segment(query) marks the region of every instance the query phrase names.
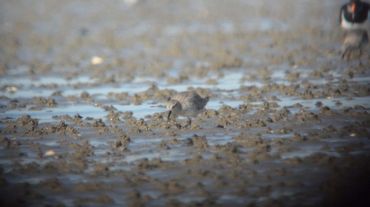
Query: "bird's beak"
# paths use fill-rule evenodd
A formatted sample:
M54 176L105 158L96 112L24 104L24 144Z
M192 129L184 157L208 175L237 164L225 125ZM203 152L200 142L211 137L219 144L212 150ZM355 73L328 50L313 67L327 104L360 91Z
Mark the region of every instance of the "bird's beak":
M170 117L172 113L172 111L171 109L168 113L167 121L168 120L170 120Z
M351 9L351 13L354 13L356 9L356 4L354 3L352 3L351 7L350 11Z

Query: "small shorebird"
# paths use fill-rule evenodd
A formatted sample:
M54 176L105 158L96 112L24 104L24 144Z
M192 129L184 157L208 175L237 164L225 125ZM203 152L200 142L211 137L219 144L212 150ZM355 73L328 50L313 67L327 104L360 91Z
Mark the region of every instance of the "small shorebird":
M359 55L360 59L362 55L362 50L365 48L369 41L368 34L366 30L350 30L346 32L344 40L342 46L342 59L346 59L348 60L350 55L355 51L359 51Z
M202 97L197 93L193 91L185 91L187 92L182 92L177 94L174 96L169 98L166 105L167 105L167 109L169 110L168 115L168 120L170 119L171 115L176 117L176 116L180 115L185 116L195 116L202 111L209 100L209 97Z
M344 29L348 30L357 29L365 29L366 27L366 22L368 18L368 13L370 9L370 4L363 2L360 0L350 0L350 2L346 4L343 5L340 10L340 17L339 15L340 26Z

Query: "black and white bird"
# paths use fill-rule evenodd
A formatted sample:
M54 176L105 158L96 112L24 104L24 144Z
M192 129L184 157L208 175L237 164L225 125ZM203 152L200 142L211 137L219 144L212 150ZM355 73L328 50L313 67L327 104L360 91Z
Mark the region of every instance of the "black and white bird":
M355 29L366 29L366 23L368 18L368 14L370 9L370 4L366 2L364 2L360 0L350 0L350 2L343 5L340 10L340 18L339 16L340 26L344 29L348 30Z

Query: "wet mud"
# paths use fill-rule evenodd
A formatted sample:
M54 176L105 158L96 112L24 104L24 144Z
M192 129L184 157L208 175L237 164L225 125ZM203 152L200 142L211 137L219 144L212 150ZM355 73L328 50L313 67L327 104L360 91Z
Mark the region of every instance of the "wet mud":
M111 0L103 4L99 1L2 1L0 5L0 206L364 206L370 203L368 196L370 164L370 52L363 52L361 57L344 60L340 57L343 33L336 24L337 11L342 1L302 1L284 0L277 2L195 0L121 1ZM165 102L177 93L192 90L210 99L204 110L194 117L167 118Z

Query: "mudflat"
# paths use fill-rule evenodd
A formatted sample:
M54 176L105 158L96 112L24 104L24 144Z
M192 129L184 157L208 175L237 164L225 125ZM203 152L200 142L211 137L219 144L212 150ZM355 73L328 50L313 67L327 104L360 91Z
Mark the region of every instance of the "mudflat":
M337 22L337 13L343 1L304 1L282 0L277 1L209 0L156 0L60 1L0 1L0 206L359 206L370 202L367 193L370 186L370 115L370 56L368 52L347 61L341 60L340 51L343 35ZM185 117L168 120L164 102L179 92L191 90L210 99L204 110L190 121Z

